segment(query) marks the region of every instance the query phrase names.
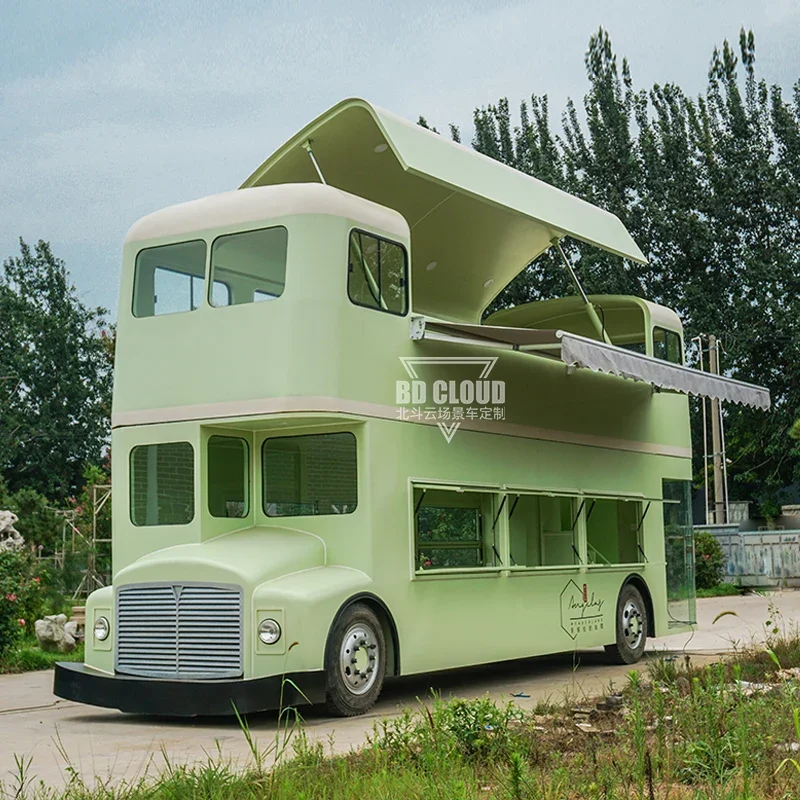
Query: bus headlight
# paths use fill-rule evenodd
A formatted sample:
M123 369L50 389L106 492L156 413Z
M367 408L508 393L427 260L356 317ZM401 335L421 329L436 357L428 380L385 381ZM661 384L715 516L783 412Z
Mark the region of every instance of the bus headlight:
M95 621L93 630L95 638L100 641L104 641L108 638L110 631L110 625L108 620L105 616L100 616Z
M261 621L258 627L258 636L261 642L268 645L274 644L280 639L281 633L281 628L278 622L273 619L269 618Z

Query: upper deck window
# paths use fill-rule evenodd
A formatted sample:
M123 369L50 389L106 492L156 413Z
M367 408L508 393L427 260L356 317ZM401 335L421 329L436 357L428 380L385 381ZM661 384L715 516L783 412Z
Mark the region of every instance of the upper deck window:
M677 332L658 327L654 327L653 333L654 357L676 364L683 364L683 355L680 336Z
M138 253L135 266L133 303L132 311L135 317L147 317L193 310L202 302L205 278L206 242L197 240L144 249Z
M405 249L399 244L354 229L350 236L348 270L348 295L352 303L402 316L408 312L408 301L407 259Z
M283 294L285 283L288 233L286 227L279 227L236 233L218 237L213 243L211 254L211 275L214 282L223 282L229 289L227 297L212 295L211 300L213 306L236 305L274 299Z
M264 511L269 517L345 514L355 511L357 504L356 438L351 432L269 438L265 441L262 448L263 500Z

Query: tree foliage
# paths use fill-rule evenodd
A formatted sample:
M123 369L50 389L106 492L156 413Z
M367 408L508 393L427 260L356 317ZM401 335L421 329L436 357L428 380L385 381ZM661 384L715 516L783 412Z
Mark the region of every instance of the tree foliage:
M590 40L585 62L589 86L581 108L569 100L557 132L551 122L547 96L534 96L522 102L515 122L507 99L474 111L474 149L607 209L620 217L648 258L648 265L637 265L576 242L566 249L588 292L637 294L676 309L684 321L687 342L700 334L717 334L722 344L721 368L734 377L768 386L775 406L769 414L733 405L725 409L732 496L759 500L765 510L774 510L784 488L800 478L800 443L788 434L800 412L800 228L800 80L793 88L792 101L757 77L754 33L742 30L737 49L726 41L712 54L706 91L693 99L673 83L635 90L630 66L624 59L620 66L607 33L601 28ZM497 298L491 309L572 293L568 278L552 253L545 254L530 266ZM699 440L694 453L703 454Z
M24 488L44 495L56 502L74 494L81 485L86 463L99 463L108 438L112 376L113 338L108 334L104 309L87 309L69 280L64 262L54 256L48 243L40 241L32 248L21 239L19 256L6 259L0 271L0 318L2 325L0 348L0 470L11 492Z

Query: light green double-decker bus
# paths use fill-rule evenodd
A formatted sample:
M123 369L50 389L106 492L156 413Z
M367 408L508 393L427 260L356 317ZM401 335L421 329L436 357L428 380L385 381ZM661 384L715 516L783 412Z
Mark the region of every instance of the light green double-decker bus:
M58 664L54 690L60 697L131 712L180 715L244 713L304 702L324 702L335 714L361 714L375 702L386 678L604 645L612 661L632 663L641 657L647 638L683 629L694 621L693 549L690 512L691 445L687 393L768 408L766 390L685 367L681 321L673 311L633 296L586 296L574 275L577 295L519 306L482 318L491 301L527 265L569 236L635 262L644 257L617 217L366 103L350 99L329 110L277 151L236 191L173 206L141 219L129 231L124 245L113 405L113 583L88 598L85 664Z

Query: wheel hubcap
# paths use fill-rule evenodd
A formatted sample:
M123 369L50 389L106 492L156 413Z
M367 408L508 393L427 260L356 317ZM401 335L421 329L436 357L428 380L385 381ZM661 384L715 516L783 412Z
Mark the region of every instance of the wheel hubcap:
M353 695L361 695L369 691L376 681L381 656L378 646L378 640L375 632L370 625L363 623L357 623L349 628L344 636L340 652L340 670L344 684Z
M622 612L622 621L623 635L627 643L631 649L636 650L640 645L643 637L644 629L644 620L642 612L637 603L632 600L628 600L625 605Z

